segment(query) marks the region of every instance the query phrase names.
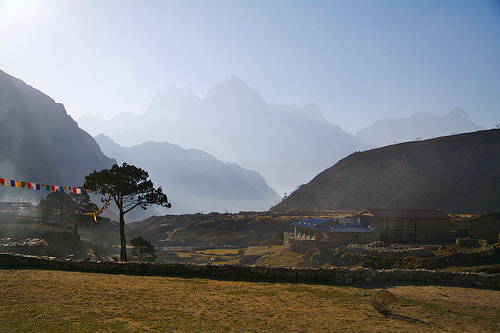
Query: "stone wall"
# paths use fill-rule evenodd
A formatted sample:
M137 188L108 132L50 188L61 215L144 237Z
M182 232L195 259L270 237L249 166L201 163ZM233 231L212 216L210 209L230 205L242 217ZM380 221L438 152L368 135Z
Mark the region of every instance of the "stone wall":
M398 258L412 256L425 258L426 257L433 257L429 248L422 247L416 248L402 248L390 247L376 246L373 244L381 243L383 242L375 242L368 244L350 244L344 247L342 247L335 250L345 252L350 252L367 255L382 256L392 258Z
M430 269L432 270L455 266L469 266L497 264L499 261L499 256L498 252L493 246L489 245L482 248L478 251L468 252L453 252L449 254L439 255L434 255L429 248L417 248L403 249L393 248L393 245L387 248L379 247L375 247L370 244L365 245L352 245L335 249L331 255L330 264L336 266L343 266L350 267L359 265L363 267L375 269L386 269L395 267L409 269ZM332 251L325 252L327 255Z
M63 260L49 257L42 258L31 256L0 254L0 268L8 269L15 268L29 268L77 271L99 273L172 276L205 277L214 277L224 279L243 279L273 281L326 283L335 285L401 283L412 283L416 282L431 284L458 285L475 286L496 289L500 289L500 274L473 273L463 272L453 272L419 269L414 270L402 269L375 270L367 268L344 268L336 267L328 269L324 268L301 268L231 265L218 265L170 264L107 262Z
M487 246L487 241L484 239L464 238L457 238L455 244L457 246L467 247L480 248L486 248Z

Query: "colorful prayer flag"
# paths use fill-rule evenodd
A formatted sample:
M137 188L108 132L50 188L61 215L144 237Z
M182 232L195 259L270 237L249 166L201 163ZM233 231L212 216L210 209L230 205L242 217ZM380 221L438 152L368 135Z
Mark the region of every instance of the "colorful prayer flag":
M1 185L5 185L5 179L1 178L0 179L0 183Z

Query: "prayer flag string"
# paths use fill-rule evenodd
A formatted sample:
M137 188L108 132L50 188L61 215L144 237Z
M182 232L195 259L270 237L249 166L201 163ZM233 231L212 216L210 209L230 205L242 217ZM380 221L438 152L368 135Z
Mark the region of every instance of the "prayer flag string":
M0 178L0 185L20 188L24 188L32 190L44 190L50 192L71 193L76 194L80 194L88 192L86 189L79 187L72 187L60 186L44 184L22 181ZM97 215L100 215L103 211L109 207L111 198L110 194L104 191L99 191L95 193L97 193L108 196L103 207L96 212L86 213L82 213L76 212L77 214L88 215L93 215L96 222L97 222Z
M77 211L76 214L87 215L87 216L92 215L93 215L95 221L97 224L97 215L101 215L104 210L108 208L109 208L111 199L111 197L108 197L105 202L105 203L98 211L85 213L81 213Z
M0 185L20 188L24 188L32 190L45 190L49 192L71 193L76 194L81 194L86 192L85 188L77 187L71 187L51 185L37 183L22 181L0 178Z

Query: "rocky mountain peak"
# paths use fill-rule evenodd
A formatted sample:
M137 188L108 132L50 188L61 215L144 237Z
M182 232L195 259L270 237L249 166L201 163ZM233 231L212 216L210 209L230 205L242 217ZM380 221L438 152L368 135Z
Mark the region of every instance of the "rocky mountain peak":
M319 121L328 122L328 121L322 114L319 107L315 104L313 103L309 103L299 109L299 113L309 118L314 119Z
M207 93L206 101L210 103L223 104L229 105L237 103L242 104L250 103L254 106L259 105L263 105L267 106L267 104L262 98L260 94L254 90L241 79L237 75L233 74L220 83L216 85L210 90Z
M472 122L472 121L466 112L460 108L456 108L444 115L443 114L443 118L452 119L456 121L464 121L468 123Z

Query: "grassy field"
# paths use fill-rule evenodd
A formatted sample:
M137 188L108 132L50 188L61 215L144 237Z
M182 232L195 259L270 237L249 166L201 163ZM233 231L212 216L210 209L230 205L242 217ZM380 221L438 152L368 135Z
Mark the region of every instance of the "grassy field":
M0 327L2 332L88 332L150 331L155 332L234 332L238 331L257 332L263 331L278 332L289 331L302 332L363 331L399 331L403 332L414 331L432 332L441 331L471 331L500 332L500 291L455 287L432 286L382 286L366 288L304 284L211 280L207 279L95 274L71 272L36 270L0 270ZM392 292L399 302L390 314L383 315L371 308L370 299L383 287Z
M171 250L167 252L176 255L178 258L168 257L167 258L160 256L158 261L169 262L185 262L200 263L223 264L238 264L245 255L251 255L253 256L260 255L264 256L279 253L284 250L284 246L280 245L279 246L273 245L275 246L253 246L241 248L230 248L232 249L222 248L210 249L194 251L179 251Z

